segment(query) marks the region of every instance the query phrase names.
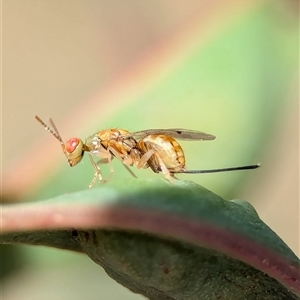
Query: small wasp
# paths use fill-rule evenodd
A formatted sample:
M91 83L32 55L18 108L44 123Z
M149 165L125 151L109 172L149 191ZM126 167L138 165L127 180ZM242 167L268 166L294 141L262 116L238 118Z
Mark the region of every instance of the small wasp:
M114 172L111 161L115 157L122 162L129 172L136 178L135 174L130 170L128 166L135 166L139 169L144 168L151 168L153 172L157 173L162 172L166 179L171 182L175 179L175 174L181 173L192 174L221 172L239 170L254 169L259 167L259 164L236 167L207 170L186 170L185 163L185 156L182 148L175 139L188 141L197 140L214 140L215 136L198 131L183 129L150 129L141 131L131 132L121 129L109 129L100 131L87 138L84 144L81 139L75 137L71 138L64 143L52 119L49 120L52 128L47 125L37 116L34 116L36 120L60 142L63 151L67 159L69 166L74 166L80 162L83 157L84 152L88 152L90 160L95 170L95 174L89 188L93 186L98 178L100 182L104 182L108 180ZM110 174L107 180L103 179L99 163L109 163L110 167ZM98 156L101 159L96 163L91 154Z

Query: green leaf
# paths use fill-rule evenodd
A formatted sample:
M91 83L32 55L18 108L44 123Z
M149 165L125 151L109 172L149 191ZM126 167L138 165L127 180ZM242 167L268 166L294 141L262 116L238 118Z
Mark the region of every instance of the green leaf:
M172 184L164 180L147 180L135 179L124 181L114 181L100 187L60 196L49 200L36 203L9 205L2 206L2 243L20 243L50 246L85 252L90 258L103 267L111 277L134 292L140 293L151 299L300 299L300 263L298 258L272 230L260 220L253 207L247 202L240 200L227 201L198 185L187 181L176 181Z

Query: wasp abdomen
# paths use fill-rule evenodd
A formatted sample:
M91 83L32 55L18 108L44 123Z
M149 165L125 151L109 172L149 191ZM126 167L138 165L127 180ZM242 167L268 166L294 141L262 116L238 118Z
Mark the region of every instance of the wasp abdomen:
M170 136L162 135L149 135L144 138L138 142L138 147L145 153L148 151L153 150L155 155L152 155L148 162L148 163L152 169L157 171L161 171L161 167L160 164L159 157L166 167L170 172L177 172L185 168L185 158L184 153L181 147L177 141Z

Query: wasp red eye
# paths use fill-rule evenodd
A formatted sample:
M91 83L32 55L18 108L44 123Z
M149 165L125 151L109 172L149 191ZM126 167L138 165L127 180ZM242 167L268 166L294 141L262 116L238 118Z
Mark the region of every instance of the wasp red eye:
M65 145L65 148L68 153L73 153L76 149L80 142L81 141L77 138L72 138L68 140Z

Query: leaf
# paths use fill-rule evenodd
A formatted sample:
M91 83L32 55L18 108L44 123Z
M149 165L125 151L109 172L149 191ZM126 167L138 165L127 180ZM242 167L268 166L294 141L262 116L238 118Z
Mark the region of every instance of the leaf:
M162 180L149 180L135 179L124 181L114 181L100 187L60 196L49 200L36 203L19 204L2 206L2 243L22 243L51 246L84 252L97 263L102 266L111 277L134 292L140 293L151 299L300 299L300 263L298 258L276 234L260 220L253 207L247 202L240 200L227 201L198 185L187 181L175 181L174 185Z

